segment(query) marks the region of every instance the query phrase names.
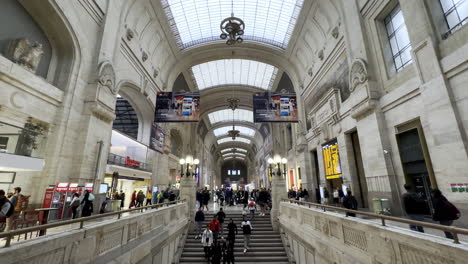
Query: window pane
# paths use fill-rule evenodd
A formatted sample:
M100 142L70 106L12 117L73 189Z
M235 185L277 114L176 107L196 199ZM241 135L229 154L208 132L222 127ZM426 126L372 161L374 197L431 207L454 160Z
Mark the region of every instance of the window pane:
M407 64L408 62L412 61L411 52L411 47L408 48L401 53L401 58L403 65Z
M392 20L392 22L394 29L396 29L402 25L404 24L404 20L403 15L401 11L401 9L395 16Z
M446 15L447 22L450 29L454 28L459 22L459 19L456 11L454 10Z
M395 56L399 51L398 46L396 41L396 37L394 35L391 39L390 37L390 43L392 51L392 54Z
M401 61L401 57L399 56L398 56L394 58L395 66L398 73L401 69L402 65L403 65Z
M440 0L442 7L444 11L444 13L450 10L454 5L453 1L451 0Z
M386 23L387 33L388 37L389 36L393 33L393 28L392 23Z
M462 21L468 17L468 1L465 0L461 5L457 7L457 9L459 16L461 20Z
M398 43L398 47L403 48L409 45L410 43L410 42L407 30L405 26L403 27L402 27L395 33L397 42Z

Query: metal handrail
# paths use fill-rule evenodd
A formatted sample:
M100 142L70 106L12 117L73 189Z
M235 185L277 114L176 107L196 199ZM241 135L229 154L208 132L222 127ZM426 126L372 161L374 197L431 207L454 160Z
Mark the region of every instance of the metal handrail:
M121 214L140 210L142 213L144 209L155 209L173 204L176 204L186 202L186 198L182 200L178 200L171 202L164 203L148 206L140 207L124 210L96 215L93 216L83 217L77 219L67 220L48 224L29 227L21 229L14 230L6 232L0 233L0 238L6 238L6 242L4 247L9 247L11 243L11 239L15 236L37 231L46 230L49 228L52 228L67 225L76 223L80 223L79 229L82 229L84 226L84 222L87 221L106 217L111 216L117 215L119 220L121 218Z
M450 232L453 236L454 244L460 244L458 234L468 235L468 229L450 226L446 226L438 224L431 223L402 218L398 217L379 214L361 211L354 210L338 207L320 204L302 201L287 199L283 198L281 201L310 207L313 206L317 208L321 208L324 212L328 209L357 214L371 217L381 219L382 226L386 226L385 220L388 220L413 225L422 226L439 230L446 232Z

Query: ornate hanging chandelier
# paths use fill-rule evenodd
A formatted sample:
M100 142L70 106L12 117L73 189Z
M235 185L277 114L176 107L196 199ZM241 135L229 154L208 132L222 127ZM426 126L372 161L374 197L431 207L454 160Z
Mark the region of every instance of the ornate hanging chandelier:
M232 3L232 8L231 17L225 18L222 22L221 21L220 28L222 32L220 36L221 39L227 39L226 44L228 45L232 45L238 43L242 43L244 39L240 36L244 35L245 24L244 23L240 18L234 17L233 4L233 0L232 0L231 5Z

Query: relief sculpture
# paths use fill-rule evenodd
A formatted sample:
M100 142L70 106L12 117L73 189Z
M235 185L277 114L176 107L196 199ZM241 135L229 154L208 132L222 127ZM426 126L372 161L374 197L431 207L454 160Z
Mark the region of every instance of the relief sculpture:
M41 60L44 51L41 43L36 41L33 45L26 39L19 39L14 41L10 45L9 49L8 54L12 61L16 63L31 72L35 73Z

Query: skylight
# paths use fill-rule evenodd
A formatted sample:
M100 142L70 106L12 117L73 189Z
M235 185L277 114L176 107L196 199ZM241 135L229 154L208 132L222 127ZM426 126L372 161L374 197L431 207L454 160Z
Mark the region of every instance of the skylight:
M224 109L226 110L221 110L208 114L208 115L211 125L213 125L220 122L226 122L239 121L243 121L253 123L253 112L249 110L240 109L236 109L233 114L233 110ZM234 119L233 117L234 114Z
M244 157L247 155L240 153L227 153L222 155L223 157L236 156Z
M252 129L244 126L235 126L235 129L239 131L241 136L243 136L254 137L255 133L255 130ZM231 126L226 126L224 127L218 128L213 131L213 132L216 137L229 135L228 134L228 131L232 130L233 127Z
M272 45L285 49L290 39L304 0L241 0L234 1L232 6L232 0L161 0L163 8L165 12L179 48L184 49L192 46L214 41L222 41L220 38L221 31L219 26L222 20L231 16L232 11L235 17L242 19L246 24L245 33L243 37L245 41L254 41Z
M252 143L251 142L251 140L244 138L237 137L234 141L232 138L223 138L217 141L218 145L221 144L229 142L240 142L248 144Z
M221 150L221 153L232 152L233 152L234 148L228 148L226 149ZM236 149L236 153L237 152L247 153L247 150L240 148L235 148Z
M230 160L236 158L234 159L245 160L245 158L239 157L227 157L223 159L226 160Z
M192 67L192 71L195 82L199 90L203 90L212 87L224 85L243 85L256 87L267 90L272 88L278 69L271 65L256 61L239 59L226 59L222 60L216 60L200 64Z

